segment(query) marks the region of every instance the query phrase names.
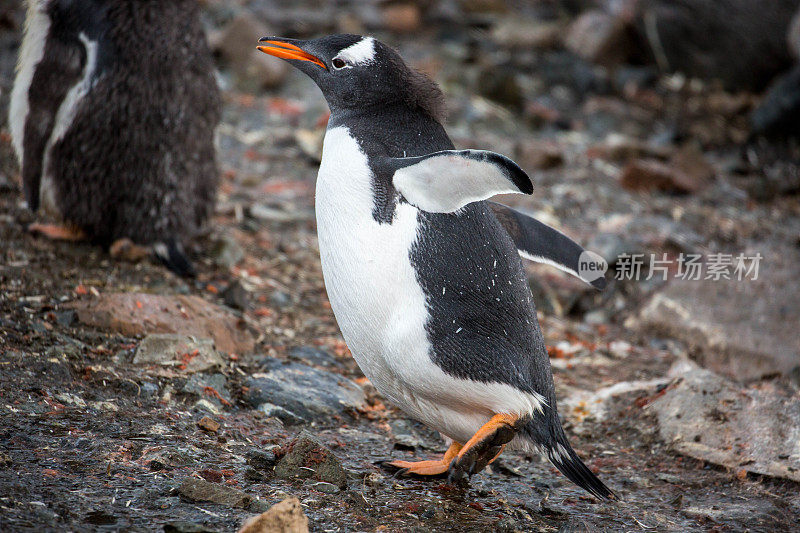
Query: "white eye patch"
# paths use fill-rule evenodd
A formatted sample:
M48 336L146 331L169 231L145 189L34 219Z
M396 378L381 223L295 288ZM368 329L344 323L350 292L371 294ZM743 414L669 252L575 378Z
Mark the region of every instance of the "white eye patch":
M358 42L340 51L336 58L341 59L349 66L372 62L375 58L375 40L371 37L366 37Z

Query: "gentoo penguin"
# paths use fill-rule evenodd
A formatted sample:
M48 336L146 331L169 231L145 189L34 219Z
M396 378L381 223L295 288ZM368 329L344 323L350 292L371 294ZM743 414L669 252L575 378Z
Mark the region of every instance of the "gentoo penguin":
M396 461L389 464L413 475L447 475L456 480L480 471L507 446L544 454L568 478L599 498L617 498L583 463L568 442L558 416L550 364L518 251L577 272L578 264L569 264L579 246L549 227L486 199L498 193L533 193L530 179L515 163L500 154L479 150L455 150L441 123L444 96L433 81L408 67L394 50L370 37L336 35L312 40L264 37L260 51L285 59L311 77L323 92L331 110L316 187L316 212L321 260L329 299L343 336L362 371L385 397L411 415L453 440L443 459L416 462Z
M183 245L211 215L216 192L217 178L213 135L220 116L220 100L210 52L204 40L196 0L29 0L9 115L13 145L20 164L25 198L30 209L36 211L40 206L66 223L66 227L38 224L31 228L53 238L86 238L105 246L125 237L139 244L152 245L153 251L169 267L181 274L192 274L192 268L183 251Z

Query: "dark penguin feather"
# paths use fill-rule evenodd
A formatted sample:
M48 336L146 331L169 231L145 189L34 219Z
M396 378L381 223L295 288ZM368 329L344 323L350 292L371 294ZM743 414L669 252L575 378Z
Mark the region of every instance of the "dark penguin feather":
M94 242L105 246L125 236L138 244L172 243L169 265L178 272L190 272L184 254L176 252L195 235L213 212L218 176L212 135L220 117L221 104L211 54L204 39L196 0L87 0L83 1L53 0L44 7L50 21L42 59L36 66L28 93L29 111L24 124L22 170L26 198L31 209L39 208L40 184L47 181L54 210L64 221L80 228Z

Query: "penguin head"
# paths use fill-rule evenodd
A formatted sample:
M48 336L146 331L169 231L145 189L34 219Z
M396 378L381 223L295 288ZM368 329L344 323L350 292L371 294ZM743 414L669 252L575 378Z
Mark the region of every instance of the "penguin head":
M382 106L402 103L417 107L439 120L444 113L444 97L435 82L407 65L395 50L371 37L348 34L339 34L308 40L301 40L276 37L263 37L258 50L286 60L309 76L322 91L332 111L354 109L368 110L369 106Z

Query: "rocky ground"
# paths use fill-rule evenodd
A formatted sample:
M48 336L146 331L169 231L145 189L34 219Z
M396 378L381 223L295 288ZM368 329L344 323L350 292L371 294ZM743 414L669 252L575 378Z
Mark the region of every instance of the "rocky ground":
M218 143L222 181L214 224L198 242L198 277L178 279L156 264L123 262L90 245L44 242L24 230L36 218L23 207L6 128L0 133L0 529L7 531L121 530L232 531L278 502L294 497L273 513L308 523L312 531L795 531L800 520L800 356L797 266L800 255L800 158L794 141L753 138L749 118L761 97L665 72L629 53L588 58L587 45L600 42L598 53L624 45L604 24L576 20L570 8L505 7L505 2L343 2L321 7L254 1L205 3L205 22L218 58L225 105ZM251 41L262 34L311 35L334 31L373 32L443 84L451 111L447 128L458 146L490 149L513 156L534 177L534 197L500 199L566 232L610 262L609 287L600 293L546 266L527 266L553 366L562 417L575 448L625 501L602 504L569 483L545 461L508 453L465 486L396 477L379 465L386 458L423 458L445 451L442 438L385 404L352 360L332 316L320 273L312 195L327 107L312 83L269 57L250 54ZM0 3L0 109L4 118L21 20L20 8ZM711 254L762 256L757 277L710 279ZM613 279L626 254L644 254L641 280ZM680 280L680 255L700 254L705 269L700 280Z

